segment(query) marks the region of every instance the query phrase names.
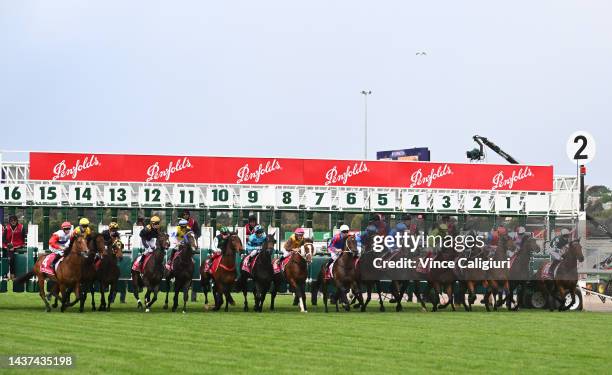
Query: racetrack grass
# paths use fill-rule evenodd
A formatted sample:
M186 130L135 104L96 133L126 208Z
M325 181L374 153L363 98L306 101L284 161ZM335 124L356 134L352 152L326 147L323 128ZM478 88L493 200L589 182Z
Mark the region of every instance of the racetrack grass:
M162 310L163 299L147 314L136 311L134 297L128 296L128 304L114 304L112 312L91 312L88 300L86 313L81 314L73 307L63 314L56 310L45 314L42 303L35 293L0 293L0 320L2 327L0 354L73 354L77 356L75 369L60 371L75 374L101 374L272 373L328 373L341 374L368 373L372 374L418 372L475 373L609 373L611 367L612 315L607 313L531 311L486 313L479 307L472 313L447 311L423 313L412 303L400 314L387 305L387 312L380 314L374 302L367 313L324 311L322 305L311 308L308 314L299 313L289 296L278 296L277 311L260 313L242 312L242 295L234 295L237 303L228 313L203 311L201 295L196 303L190 303L187 315ZM0 369L0 373L61 373L57 370L12 370Z

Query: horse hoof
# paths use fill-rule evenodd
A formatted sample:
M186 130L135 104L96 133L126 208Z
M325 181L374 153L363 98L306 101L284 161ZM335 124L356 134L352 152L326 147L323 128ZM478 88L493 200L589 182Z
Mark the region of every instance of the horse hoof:
M149 313L150 311L149 307L148 309L147 307L145 310L146 313Z
M421 309L422 312L427 312L427 309L423 307Z
M399 312L403 310L403 307L401 305L397 305L396 308L396 312Z
M164 304L163 309L166 310L168 309L168 305L166 304Z
M51 308L47 307L46 310L46 312L51 312Z
M183 309L182 314L186 314L186 311L184 310Z
M172 308L172 312L176 312L177 308Z
M379 311L381 312L385 312L385 307L384 306L380 306Z
M92 311L96 311L96 307L92 307ZM100 308L100 311L102 311L102 308Z
M360 310L361 312L365 312L366 311L366 307L364 306L362 306Z

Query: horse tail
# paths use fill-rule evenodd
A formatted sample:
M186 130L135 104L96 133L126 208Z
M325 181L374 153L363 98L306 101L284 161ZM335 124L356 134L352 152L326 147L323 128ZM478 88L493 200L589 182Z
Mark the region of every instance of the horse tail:
M14 283L20 284L23 283L34 276L35 274L36 273L32 270L27 273L19 277L14 280Z

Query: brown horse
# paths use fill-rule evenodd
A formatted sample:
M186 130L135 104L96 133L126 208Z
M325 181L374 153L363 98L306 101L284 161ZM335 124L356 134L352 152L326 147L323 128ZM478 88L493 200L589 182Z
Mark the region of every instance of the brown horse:
M336 311L339 311L339 300L341 299L345 310L350 312L350 303L347 297L348 291L352 289L357 298L359 304L363 307L364 303L355 269L355 260L357 256L357 243L355 235L349 234L345 242L345 247L341 250L341 254L334 263L332 270L334 285L336 289ZM313 305L316 305L316 299L318 290L318 286L321 286L325 311L328 312L328 285L330 281L324 277L327 265L323 264L320 270L317 282L313 284L312 297Z
M568 249L564 254L561 261L558 264L556 272L554 272L554 279L547 279L544 270L547 263L543 264L538 271L536 275L538 282L538 288L545 296L549 310L554 311L554 301L556 300L559 304L558 310L562 311L566 310L575 303L576 298L575 293L578 278L577 267L577 263L585 261L579 238L569 243ZM566 295L569 292L572 298L571 304L566 305Z
M143 274L141 275L139 271L131 270L133 293L138 303L137 308L139 309L143 309L143 305L139 297L139 289L142 287L147 287L147 291L145 295L145 312L149 312L152 305L156 302L158 293L159 292L161 280L163 279L164 273L163 269L165 253L170 245L169 236L165 233L159 233L156 242L156 248L153 252L152 259L145 265ZM153 293L153 300L150 299L151 293ZM144 261L142 257L140 261Z
M301 312L307 313L305 288L308 275L307 264L311 262L312 256L314 253L314 247L312 239L305 239L302 249L292 251L288 261L283 271L274 275L274 288L271 293L271 310L274 310L274 300L281 283L284 279L290 286L294 292Z
M528 288L528 284L531 279L530 264L533 252L540 252L540 250L534 237L529 236L525 236L521 241L520 247L515 256L509 272L509 292L504 300L501 301L502 305L505 301L508 310L517 311L521 305L525 292ZM517 296L516 305L512 307L514 293L516 290Z
M263 312L263 304L267 293L274 279L274 273L272 263L272 254L276 241L274 234L268 234L257 257L252 265L250 274L242 269L242 265L247 258L243 258L241 262L241 270L237 288L243 292L244 300L244 311L248 311L247 292L247 282L250 277L254 281L254 288L253 292L254 298L254 311ZM271 299L271 310L274 309L274 295ZM248 261L253 261L251 256Z
M482 267L476 267L472 268L467 268L464 270L463 277L460 283L463 294L463 305L466 311L472 311L472 306L475 302L477 298L476 291L479 284L487 285L487 271L483 270ZM461 257L464 257L469 262L474 262L488 259L488 252L485 246L475 246L469 250L463 253ZM467 305L465 301L466 298L465 293L467 293Z
M41 271L41 264L50 254L39 257L36 262L32 270L26 274L16 279L15 283L22 283L36 275L38 280L39 294L44 303L47 312L51 312L51 307L45 296L44 289L46 278L54 281L59 287L62 302L61 311L64 312L66 308L80 302L79 312L83 312L85 302L81 293L81 277L82 267L88 248L85 238L81 235L77 235L73 240L70 249L66 250L66 254L62 262L57 266L57 270L54 276L47 275ZM77 299L71 303L68 303L69 294L68 289L73 289Z
M100 233L90 236L87 242L88 244L88 249L87 256L82 265L81 282L84 302L86 302L87 294L91 292L92 306L92 311L96 311L95 298L94 299L95 291L95 284L97 273L95 266L96 255L103 253L106 246L103 235Z
M211 279L215 282L213 293L215 304L214 311L218 311L221 307L223 303L223 296L225 296L225 311L227 312L229 303L233 304L233 300L230 294L236 278L236 255L243 251L243 246L241 241L237 234L234 232L229 236L224 249L222 249L220 264L212 275L205 271L205 264L203 261L200 269L201 283L204 290L205 300L205 309L208 304L208 289Z
M183 307L182 312L186 314L186 308L188 297L188 292L192 282L193 274L194 270L193 251L197 247L195 235L193 231L189 231L184 236L183 240L179 244L175 258L170 260L172 267L172 271L168 271L166 275L166 280L168 287L166 293L165 303L163 308L168 309L168 299L170 288L170 280L174 278L174 294L172 310L174 313L177 309L179 292L183 291Z
M99 309L99 311L110 311L110 307L115 298L117 285L120 274L120 270L117 262L123 258L123 251L124 245L119 239L115 239L107 246L105 246L100 262L99 268L97 270L97 280L99 281L101 298ZM108 287L109 289L108 305L105 298L105 292Z
M432 268L427 276L427 279L430 291L430 297L433 306L431 310L435 312L439 309L445 309L449 304L454 312L455 310L454 296L453 289L454 284L457 279L455 272L453 268ZM457 253L453 247L442 247L438 253L434 258L435 261L454 261L457 255ZM440 304L440 296L444 292L448 295L448 300L445 304Z

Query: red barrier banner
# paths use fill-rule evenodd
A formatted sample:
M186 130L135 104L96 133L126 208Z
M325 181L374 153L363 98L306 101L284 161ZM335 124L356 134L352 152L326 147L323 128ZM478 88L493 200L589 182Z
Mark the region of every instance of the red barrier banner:
M345 186L362 187L482 190L524 191L553 191L553 166L475 164L428 162L340 160L272 158L133 155L101 154L52 153L30 152L30 180L122 182L275 185Z

